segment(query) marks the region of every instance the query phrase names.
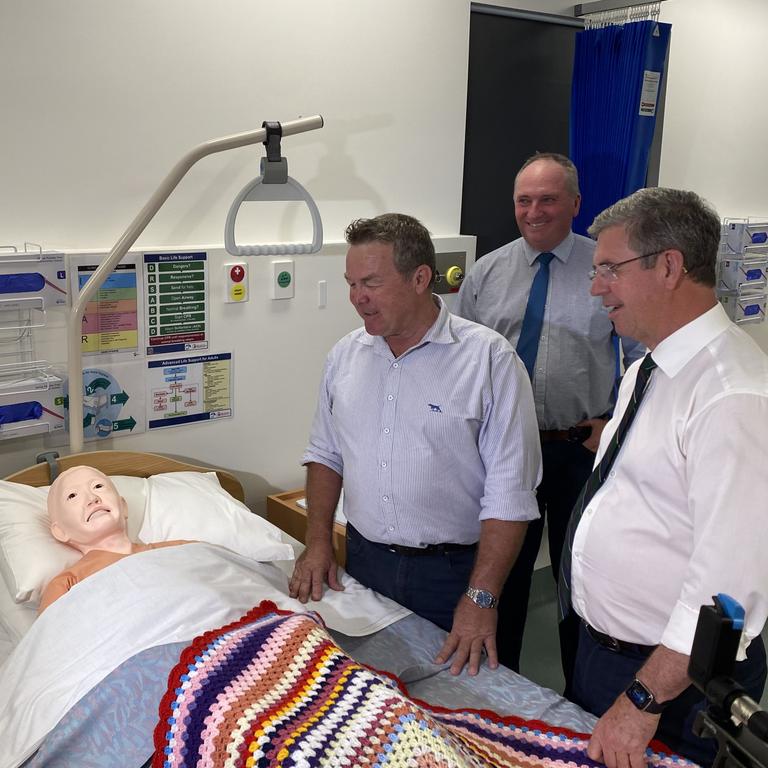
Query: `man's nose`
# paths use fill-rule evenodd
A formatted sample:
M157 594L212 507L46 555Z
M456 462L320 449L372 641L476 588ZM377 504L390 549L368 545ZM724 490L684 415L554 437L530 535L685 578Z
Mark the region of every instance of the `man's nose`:
M604 278L603 278L598 274L591 280L590 291L591 296L599 296L607 292L607 284Z

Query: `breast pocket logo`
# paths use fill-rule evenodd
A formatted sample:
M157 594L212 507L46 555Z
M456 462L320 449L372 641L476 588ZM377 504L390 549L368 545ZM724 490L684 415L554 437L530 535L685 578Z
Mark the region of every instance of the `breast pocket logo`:
M441 406L437 404L428 403L429 408L431 412L440 413L442 413Z

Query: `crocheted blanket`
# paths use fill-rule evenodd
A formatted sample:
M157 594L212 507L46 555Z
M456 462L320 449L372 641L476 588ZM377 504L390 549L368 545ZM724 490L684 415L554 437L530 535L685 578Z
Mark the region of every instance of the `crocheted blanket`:
M410 699L398 680L363 666L344 654L333 642L317 614L285 612L266 600L235 623L200 636L186 649L169 677L169 688L160 705L160 718L154 734L156 750L152 768L255 766L338 766L377 765L447 768L467 766L561 767L569 761L576 767L600 765L586 757L586 740L577 734L540 723L478 710L447 710ZM649 764L679 768L688 761L654 754Z

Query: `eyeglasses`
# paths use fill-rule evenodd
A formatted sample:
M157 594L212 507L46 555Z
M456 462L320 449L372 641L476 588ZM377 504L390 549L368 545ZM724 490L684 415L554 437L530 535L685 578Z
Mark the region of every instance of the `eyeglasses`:
M652 257L664 252L663 250L644 254L638 256L618 263L606 263L598 264L589 271L589 279L593 280L598 276L602 279L608 282L615 282L619 277L618 268L638 260Z

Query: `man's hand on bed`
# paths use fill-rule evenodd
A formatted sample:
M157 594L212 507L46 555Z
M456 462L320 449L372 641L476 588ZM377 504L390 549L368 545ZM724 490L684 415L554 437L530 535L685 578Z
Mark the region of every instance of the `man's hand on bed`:
M344 591L344 588L338 579L336 562L333 553L332 547L326 547L318 544L311 547L307 547L297 560L291 577L289 581L289 593L292 598L297 598L300 602L305 603L310 599L318 602L322 597L325 582L335 591Z
M645 752L646 748L656 732L660 716L638 711L626 696L622 693L596 724L589 742L587 753L592 760L605 763L608 768L646 768Z
M496 609L481 608L477 606L465 596L462 596L457 606L451 631L436 658L434 663L443 664L453 657L450 672L454 675L459 675L467 663L469 674L473 676L478 673L482 659L483 648L487 654L489 668L495 669L499 666L496 645L496 634L498 614Z

